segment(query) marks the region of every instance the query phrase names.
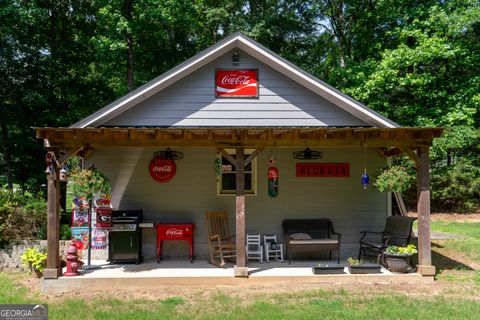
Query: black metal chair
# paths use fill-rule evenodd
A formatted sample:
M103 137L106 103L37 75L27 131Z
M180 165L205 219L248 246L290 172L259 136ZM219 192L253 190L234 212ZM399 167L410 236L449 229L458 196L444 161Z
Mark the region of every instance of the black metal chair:
M391 216L387 218L384 230L379 232L369 231L362 231L362 236L360 240L360 246L358 258L359 260L363 256L377 256L377 263L380 263L380 260L386 248L391 245L400 246L405 246L409 244L411 238L413 222L417 219L413 217L399 216Z

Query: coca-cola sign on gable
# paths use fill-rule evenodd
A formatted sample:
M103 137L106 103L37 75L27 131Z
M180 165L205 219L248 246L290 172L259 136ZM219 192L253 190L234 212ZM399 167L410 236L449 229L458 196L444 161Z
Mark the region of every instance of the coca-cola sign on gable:
M258 97L258 69L238 69L236 70L216 70L215 79L215 91L216 97Z
M176 166L174 161L162 158L157 156L151 160L149 168L150 174L152 178L158 182L163 183L170 182L168 181L172 180L176 173Z

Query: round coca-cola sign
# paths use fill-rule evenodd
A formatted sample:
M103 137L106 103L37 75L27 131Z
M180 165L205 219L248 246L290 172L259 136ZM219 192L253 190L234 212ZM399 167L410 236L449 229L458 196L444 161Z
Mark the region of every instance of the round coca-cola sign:
M162 183L166 183L173 179L176 173L176 166L174 161L172 160L163 159L159 157L155 157L150 163L149 169L151 177L158 182Z

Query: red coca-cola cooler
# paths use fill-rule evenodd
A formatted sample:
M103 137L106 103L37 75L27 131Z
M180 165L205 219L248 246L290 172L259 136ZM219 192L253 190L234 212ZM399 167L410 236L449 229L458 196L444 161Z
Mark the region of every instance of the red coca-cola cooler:
M104 199L98 199L95 201L96 213L96 227L99 228L110 228L113 226L112 219L112 215L113 207L112 209L110 200Z

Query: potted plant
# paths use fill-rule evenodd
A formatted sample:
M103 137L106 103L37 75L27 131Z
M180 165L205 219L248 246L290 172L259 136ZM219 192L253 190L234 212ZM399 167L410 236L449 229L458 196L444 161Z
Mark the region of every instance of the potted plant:
M417 253L416 245L410 244L406 246L397 246L391 245L385 250L384 255L388 268L393 272L405 273L407 270L412 256Z
M42 252L35 248L32 248L28 249L22 254L21 259L25 266L31 270L32 274L36 276L37 278L41 278L43 274L44 267L47 257L47 253Z
M343 274L344 272L344 268L345 266L341 264L328 264L320 263L312 267L312 272L315 274Z
M376 273L380 273L381 271L381 267L379 264L373 263L363 262L365 261L357 259L355 258L350 257L347 259L349 271L350 274L361 274Z

